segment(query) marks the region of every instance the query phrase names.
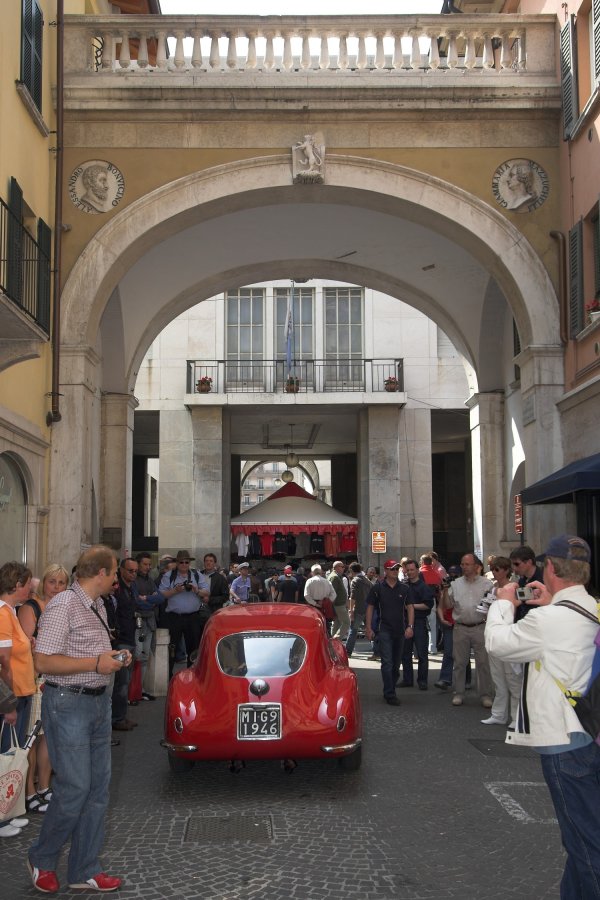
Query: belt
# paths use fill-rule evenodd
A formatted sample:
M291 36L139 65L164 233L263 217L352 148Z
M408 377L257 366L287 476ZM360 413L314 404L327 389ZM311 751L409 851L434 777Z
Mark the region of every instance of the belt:
M80 694L96 696L102 695L106 690L106 686L99 687L95 688L77 685L62 685L49 681L45 681L44 684L45 687L55 688L77 694Z
M459 625L463 627L470 628L477 627L485 624L484 622L468 624L460 622L455 622L455 625Z

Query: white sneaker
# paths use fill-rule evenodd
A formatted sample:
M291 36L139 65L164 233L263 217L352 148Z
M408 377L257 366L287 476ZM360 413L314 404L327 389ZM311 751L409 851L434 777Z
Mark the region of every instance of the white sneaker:
M14 818L10 820L9 824L14 827L23 828L29 824L29 819L20 817L18 818Z
M13 826L9 824L5 824L7 825L0 826L0 837L11 837L19 835L21 833L21 829Z
M507 723L493 716L490 716L489 718L481 720L481 724L492 725L498 725L505 726Z

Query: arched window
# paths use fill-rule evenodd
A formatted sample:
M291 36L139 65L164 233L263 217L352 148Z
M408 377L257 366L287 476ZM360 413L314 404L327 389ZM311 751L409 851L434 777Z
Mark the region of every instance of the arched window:
M25 563L26 557L26 518L27 496L25 483L18 466L12 458L5 453L0 453L0 546L2 550L2 564L7 561L14 560Z

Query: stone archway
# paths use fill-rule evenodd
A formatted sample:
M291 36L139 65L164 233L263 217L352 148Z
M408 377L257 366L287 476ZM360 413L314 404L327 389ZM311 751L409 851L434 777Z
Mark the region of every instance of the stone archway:
M138 200L108 222L89 243L70 274L63 292L64 348L67 360L62 373L63 423L55 429L53 442L59 454L70 424L86 422L95 434L103 433L104 469L114 481L103 478L101 516L105 523L109 503L112 517L120 519L125 544L128 526L124 503L128 495L127 463L134 403L132 393L137 366L150 342L171 319L188 306L225 288L291 272L310 273L318 266L320 277L333 277L369 285L412 304L435 320L459 347L476 372L479 364L478 338L468 334L468 316L457 316L456 308L376 262L376 255L358 262L299 253L292 241L276 256L265 249L260 259L211 269L208 261L200 278L172 287L167 278L144 296L144 317L135 306L137 272L145 265L152 269L152 254L169 241L177 241L197 227L214 228L228 216L231 223L248 211L274 208L283 212L291 203L318 210L321 217L328 208L377 214L434 235L471 257L497 283L517 323L524 351L522 362L523 379L544 424L531 429L531 448L536 447L540 427L547 439L542 460L532 461L527 480L533 480L558 463L559 429L554 403L562 378L562 359L558 342L558 306L548 273L532 247L508 220L482 200L430 175L376 160L334 155L328 157L326 185L292 185L288 157L272 156L228 164L179 179ZM62 535L56 546L63 552L89 533L90 506L87 488L67 523L65 496L59 496L58 466L52 468L51 503L61 521L52 527ZM111 358L108 343L99 340L103 318L111 302L119 306L117 318L128 340L118 347L118 358ZM92 473L101 467L92 448L83 449L76 461L77 482L90 486ZM107 357L105 373L97 350ZM542 421L534 410L530 422ZM106 469L106 453L113 464Z

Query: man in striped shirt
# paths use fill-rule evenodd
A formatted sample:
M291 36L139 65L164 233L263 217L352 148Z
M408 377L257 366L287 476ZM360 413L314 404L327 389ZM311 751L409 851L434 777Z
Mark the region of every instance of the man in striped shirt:
M75 580L71 587L53 597L40 619L34 657L36 670L46 676L42 702L42 721L54 774L53 795L39 835L30 849L28 863L34 887L45 893L58 893L59 887L56 870L62 848L69 841L68 877L69 887L104 892L118 890L122 880L102 873L99 857L103 842L105 813L108 803L111 766L111 695L107 689L112 675L131 662L130 652L111 650L111 636L102 597L110 592L117 571L117 561L112 550L103 546L95 546L83 552L78 561Z

